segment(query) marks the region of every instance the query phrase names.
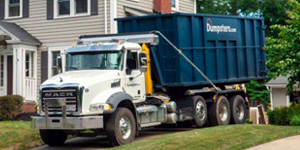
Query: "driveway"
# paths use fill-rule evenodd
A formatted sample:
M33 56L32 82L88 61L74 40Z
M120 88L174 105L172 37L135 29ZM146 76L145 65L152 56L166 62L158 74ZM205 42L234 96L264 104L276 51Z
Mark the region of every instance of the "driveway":
M63 146L57 147L55 147L56 150L70 150L68 149L77 150L83 150L81 149L87 150L106 149L111 147L106 137L104 136L100 136L96 137L80 137L68 140L66 142ZM147 139L153 137L161 135L179 132L188 131L192 130L197 128L148 128L150 129L145 129L139 132L139 136L135 138L134 142ZM46 145L43 146L31 149L32 150L53 150L54 148Z

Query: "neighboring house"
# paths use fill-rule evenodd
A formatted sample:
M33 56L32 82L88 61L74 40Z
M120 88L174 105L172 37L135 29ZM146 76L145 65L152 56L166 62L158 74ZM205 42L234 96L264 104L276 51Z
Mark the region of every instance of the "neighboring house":
M277 107L285 106L289 106L289 103L292 102L296 101L297 97L296 99L297 96L292 94L291 95L287 95L287 90L286 86L288 83L288 77L287 77L280 76L275 79L270 80L266 85L267 88L269 89L270 93L271 108L272 110ZM293 87L296 88L296 87L297 86Z
M73 44L77 42L80 35L117 33L117 26L114 20L116 18L131 16L139 16L153 14L178 12L195 13L196 9L195 0L0 0L0 96L3 95L17 94L25 97L27 101L37 102L39 85L48 78L57 74L56 67L56 58L58 54L62 53ZM64 55L61 56L65 60Z

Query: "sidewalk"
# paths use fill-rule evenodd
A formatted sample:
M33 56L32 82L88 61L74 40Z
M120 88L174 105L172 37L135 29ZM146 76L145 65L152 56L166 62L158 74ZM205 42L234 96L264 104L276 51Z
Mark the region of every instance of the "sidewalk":
M298 136L293 136L285 138L278 140L263 144L247 149L245 150L299 150L300 148L300 135L296 135Z

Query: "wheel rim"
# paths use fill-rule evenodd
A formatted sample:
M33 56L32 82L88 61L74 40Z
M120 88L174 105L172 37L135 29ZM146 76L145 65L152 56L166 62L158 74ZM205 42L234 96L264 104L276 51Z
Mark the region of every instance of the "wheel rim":
M203 120L204 120L205 116L206 116L206 112L205 105L202 101L198 101L196 105L196 115L198 119Z
M239 103L236 108L236 113L237 115L239 120L242 120L244 117L244 108L242 104L240 103Z
M131 133L131 124L129 118L125 116L124 116L120 119L119 124L119 130L120 134L123 139L128 139L130 137Z
M228 117L228 113L227 108L225 104L226 103L222 103L220 106L219 111L219 117L221 120L222 121L226 121Z

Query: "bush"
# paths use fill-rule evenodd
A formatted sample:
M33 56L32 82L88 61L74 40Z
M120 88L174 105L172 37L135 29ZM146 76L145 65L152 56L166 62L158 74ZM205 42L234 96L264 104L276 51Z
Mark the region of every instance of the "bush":
M289 107L284 107L276 108L273 110L269 110L267 113L269 121L270 124L277 125L290 125L291 121L294 116L300 116L300 106L297 104L293 104Z
M300 116L296 116L292 117L291 122L290 120L290 125L295 126L300 126Z
M4 96L0 97L0 121L5 120L10 120L14 119L17 115L21 113L24 99L22 96L16 95L6 95L8 96Z
M245 122L247 124L253 124L253 121L249 119L246 119Z

